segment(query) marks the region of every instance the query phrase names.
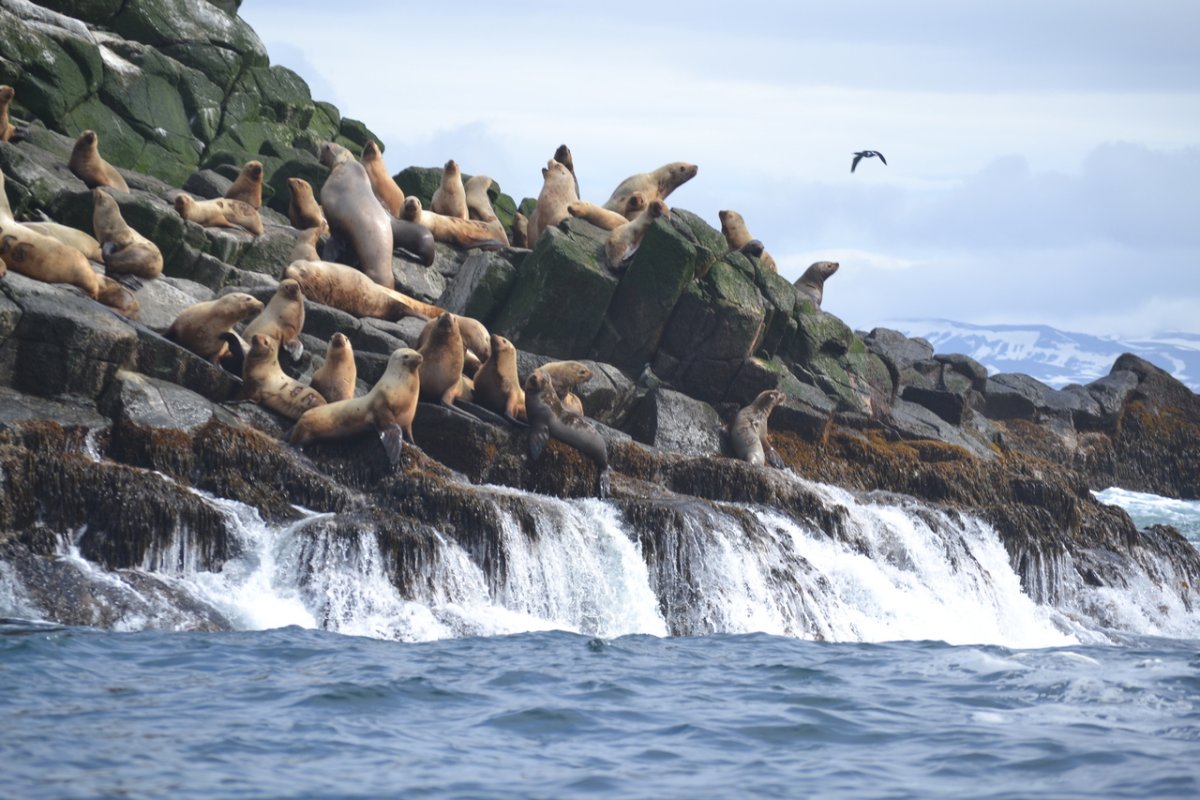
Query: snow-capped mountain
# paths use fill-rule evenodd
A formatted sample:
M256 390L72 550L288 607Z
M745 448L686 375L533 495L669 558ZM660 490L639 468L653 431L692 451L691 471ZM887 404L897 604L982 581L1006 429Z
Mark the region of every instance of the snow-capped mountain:
M978 325L938 319L894 320L883 324L911 336L928 339L938 354L959 353L968 355L986 366L990 373L1025 373L1051 386L1060 387L1070 383L1086 383L1108 374L1116 357L1125 352L1133 353L1165 369L1194 391L1200 391L1200 333L1169 332L1138 339L1122 339L1062 331L1044 325Z

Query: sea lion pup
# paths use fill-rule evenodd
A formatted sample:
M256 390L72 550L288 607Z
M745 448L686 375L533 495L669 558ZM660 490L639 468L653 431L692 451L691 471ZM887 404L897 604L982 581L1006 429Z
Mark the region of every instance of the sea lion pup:
M9 110L11 102L15 95L15 91L11 86L5 85L0 85L0 142L11 142L17 131L15 127L10 121Z
M729 440L731 449L735 457L753 464L761 465L768 463L777 468L785 468L785 464L769 442L767 421L773 409L787 398L783 392L775 389L769 389L760 393L751 404L738 411L729 429Z
M184 309L169 326L164 336L215 365L230 353L229 343L220 335L231 331L238 322L260 313L264 308L264 304L249 294L236 292L212 300L199 302Z
M360 161L367 174L371 188L379 202L388 212L392 217L398 217L406 195L391 175L385 164L377 142L370 139L364 147Z
M474 400L485 408L504 415L508 420L515 422L525 417L525 395L518 376L516 361L516 350L510 341L494 333L490 338L491 355L480 367L474 376Z
M391 290L395 284L392 263L393 236L389 213L380 204L376 198L365 169L345 147L328 141L321 145L321 162L332 171L321 188L321 205L333 235L349 242L357 255L360 269L376 282Z
M314 301L346 312L358 317L371 317L392 321L412 316L427 320L432 319L443 313L444 309L412 298L397 291L384 288L354 268L338 263L313 259L293 261L285 270L284 277L299 284L305 297Z
M103 263L103 257L100 243L91 235L83 231L51 221L23 223L27 229L32 230L55 239L78 250L90 261Z
M456 161L452 159L446 162L443 168L441 183L434 193L431 199L431 210L435 213L462 219L469 219L469 212L460 168Z
M92 191L94 205L93 226L96 239L100 242L106 273L112 275L127 275L148 280L156 278L163 272L163 256L158 246L127 224L115 199L102 189L97 188Z
M259 211L251 205L243 201L226 198L218 198L206 200L198 200L187 194L181 193L175 197L173 205L181 217L205 227L218 227L244 229L257 236L263 233L263 224Z
M130 191L126 181L116 169L101 157L98 148L98 136L93 130L85 130L76 141L67 166L74 175L82 180L90 190L100 186L106 186L123 191Z
M303 346L299 339L305 319L304 295L297 280L285 278L278 286L274 294L265 307L245 328L243 335L246 340L250 340L255 334L263 334L279 342L281 347L286 350L292 359L298 359L302 354Z
M818 309L822 306L823 294L823 288L825 281L835 273L840 266L838 262L820 261L812 264L800 278L795 281L793 285L798 289L801 296L810 299Z
M551 380L555 390L564 408L583 416L585 413L581 398L572 391L576 386L591 379L593 375L592 370L585 365L577 361L570 360L544 363L540 368Z
M331 337L322 366L314 372L310 381L311 387L320 393L328 403L354 398L357 370L350 340L342 332L337 332Z
M278 341L259 332L249 337L250 346L244 357L242 376L244 398L259 404L293 420L299 419L306 411L326 404L326 399L315 389L303 384L284 373L278 361Z
M653 200L646 209L634 219L611 231L605 245L606 254L610 268L616 271L622 271L628 267L648 229L659 217L670 217L669 208L660 200Z
M527 419L530 426L529 453L531 460L538 460L550 438L559 440L575 448L598 465L600 469L597 490L599 497L604 498L609 495L609 480L606 442L593 425L578 414L564 409L549 377L539 368L530 374L524 386Z
M465 193L469 218L483 222L487 224L497 239L503 241L505 245L509 245L509 238L507 232L495 213L488 194L488 190L493 184L493 180L485 175L477 175L468 180L465 185Z
M529 248L528 227L528 219L519 211L514 214L512 226L512 235L510 239L511 246L521 248Z
M742 251L751 241L757 241L749 232L741 214L732 210L721 210L718 214L721 224L721 230L731 251ZM779 272L776 263L769 253L764 250L757 256L772 272Z
M453 409L453 402L462 392L464 347L458 321L453 313L445 312L437 318L427 323L420 336L418 351L424 358L420 367L420 396L422 400L439 403Z
M575 186L576 197L581 197L578 179L574 169L573 156L570 150L566 144L562 144L556 150L554 154L553 159L559 163L563 164L571 174Z
M623 210L628 197L635 192L643 192L647 203L657 200L665 200L674 190L697 174L698 169L696 165L683 162L674 162L660 167L650 172L631 176L620 183L603 207L610 210L625 213L628 218L633 218L628 210Z
M384 373L370 391L361 397L331 403L306 411L287 435L287 442L299 447L310 442L345 438L375 429L379 434L390 461L394 466L399 460L405 438L413 445L412 423L419 397L421 354L409 348L399 348L392 353Z
M300 230L317 228L320 235L328 235L329 227L323 212L314 195L311 184L300 178L292 177L287 179L290 195L288 213L288 217L292 226Z
M261 209L262 203L262 191L264 172L263 164L255 159L245 163L238 176L224 195L225 199L244 201L256 210Z
M408 196L405 201L401 214L401 220L417 223L429 229L436 241L457 246L466 249L479 247L497 249L506 245L498 239L486 223L479 221L447 216L424 210L419 199L414 196Z
M543 230L556 226L569 216L568 207L570 203L579 199L575 191L574 181L568 168L552 158L542 170L543 186L539 193L536 206L528 223L528 238L529 246L535 245Z

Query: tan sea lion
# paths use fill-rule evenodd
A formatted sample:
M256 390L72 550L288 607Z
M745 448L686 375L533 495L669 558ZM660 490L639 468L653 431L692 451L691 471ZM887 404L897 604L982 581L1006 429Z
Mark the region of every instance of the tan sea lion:
M474 377L474 400L484 407L501 414L513 421L525 418L525 404L524 391L519 380L516 362L516 350L510 341L494 333L490 338L491 355L479 368Z
M245 355L242 376L244 398L294 420L299 419L307 410L327 404L325 398L315 389L303 384L284 373L278 361L279 343L271 337L260 333L249 336L249 349Z
M310 384L316 390L329 402L352 399L355 393L357 370L352 347L348 338L342 332L336 332L330 339L323 365L313 373Z
M820 261L812 264L800 278L795 281L793 285L798 289L801 295L811 300L819 310L823 300L823 288L825 281L835 273L840 266L838 262Z
M493 180L485 175L477 175L468 180L465 185L465 192L469 218L483 222L487 224L497 239L508 245L509 239L507 232L495 213L487 190L493 185Z
M534 247L543 230L556 226L569 216L568 207L570 203L579 199L575 191L574 181L568 169L561 163L551 159L543 170L543 186L538 196L536 206L528 223L528 238L529 246Z
M245 202L257 211L262 205L262 191L264 172L263 164L255 159L245 163L238 176L225 194L223 198Z
M559 163L563 164L571 174L575 189L576 197L581 197L578 179L574 167L572 153L566 144L562 144L556 150L554 154L553 159Z
M452 159L446 162L444 166L440 186L435 190L431 200L431 212L466 220L469 219L469 214L464 186L459 165Z
M98 149L98 136L93 130L85 130L76 141L67 166L74 175L82 180L90 190L100 186L106 186L123 191L129 191L128 185L118 170L102 158Z
M418 348L423 358L420 370L421 378L420 395L422 400L437 402L452 407L455 398L461 394L463 371L464 347L458 321L453 313L445 312L437 318L427 323L421 335L424 341Z
M581 416L586 416L584 408L582 403L582 399L576 394L572 392L567 393L559 398L564 410L572 412Z
M730 250L741 250L755 238L748 231L741 213L731 210L721 210L718 215L721 223L721 231L725 238ZM766 267L775 272L779 271L773 258L764 249L758 257Z
M98 297L98 301L129 319L134 320L138 319L140 312L140 304L135 294L126 287L106 275L102 275Z
M392 353L384 373L371 390L361 397L331 403L306 411L288 434L288 442L298 447L313 441L340 439L366 432L373 429L378 433L393 466L400 460L404 438L413 444L412 423L418 402L420 382L419 369L423 359L417 351L407 348L399 348Z
M26 228L51 237L78 250L90 261L102 263L103 257L100 242L86 232L52 221L30 222L23 223Z
M253 335L261 333L277 341L295 359L299 358L303 349L299 336L305 321L304 295L297 280L285 278L278 286L274 294L265 307L246 327L243 336L248 342Z
M229 352L229 345L220 334L231 332L237 323L261 312L265 304L247 293L234 292L212 300L199 302L184 309L171 324L164 336L213 364L218 364Z
M318 228L314 227L300 231L296 236L291 255L291 261L316 261L321 260L317 248L322 231Z
M464 354L464 374L473 375L479 365L490 357L491 351L491 345L490 334L484 325L474 318L458 315L453 315L457 324L458 330L463 342ZM426 325L419 335L416 346L419 351L437 328L431 323ZM474 366L468 369L467 362L472 359L476 360Z
M370 139L364 147L360 161L366 172L372 189L379 202L388 212L392 217L398 217L406 195L391 175L384 161L377 142Z
M429 320L443 313L444 309L415 299L397 291L384 288L354 268L339 263L317 260L295 260L285 269L284 276L298 283L303 290L304 296L318 303L336 308L359 317L371 317L392 321L411 316Z
M564 409L549 377L540 369L530 374L524 386L527 418L530 426L529 455L532 460L538 460L550 438L559 440L575 448L595 463L600 469L597 490L601 499L609 495L609 484L607 448L604 440L595 427L580 415Z
M653 200L645 210L634 219L611 231L605 245L606 255L610 268L620 271L628 267L648 229L658 218L670 216L668 207L660 200Z
M257 236L263 233L263 224L259 211L251 205L243 201L226 198L218 198L206 200L198 200L187 194L181 193L174 198L174 207L181 217L205 227L218 227L244 229Z
M393 237L390 214L378 202L365 169L346 148L333 142L324 142L321 147L321 162L332 171L321 188L321 205L333 234L349 242L357 256L360 269L376 282L389 289L394 288L395 282L392 266Z
M288 211L288 217L292 226L301 230L312 228L318 229L320 235L328 235L329 227L324 214L315 197L311 184L300 178L292 177L287 179L290 195Z
M604 205L606 209L621 212L625 207L628 196L636 192L643 192L648 203L654 200L665 200L674 190L697 174L698 169L696 165L683 162L674 162L660 167L650 172L633 175L621 182ZM632 218L627 211L626 216Z
M512 236L509 238L511 246L521 248L528 248L530 243L528 236L528 219L519 211L514 214L512 226Z
M573 360L547 362L538 368L550 378L557 394L561 397L580 384L590 380L593 376L593 371L581 362Z
M11 86L5 85L0 85L0 142L11 142L17 130L10 120L9 109L11 102L15 95L15 91Z
M605 230L611 231L630 221L623 214L609 210L588 201L576 200L568 204L568 213L572 216L583 219Z
M103 189L97 188L92 191L94 205L93 224L96 239L100 242L107 274L129 275L148 280L156 278L163 272L163 256L158 246L127 224L122 215L118 203Z
M0 277L9 269L40 281L67 283L80 287L89 297L98 298L101 286L100 277L79 250L15 221L6 195L4 174L0 170L0 254Z
M769 389L760 393L751 404L741 409L736 415L729 429L729 440L731 449L735 457L753 464L762 465L767 462L778 468L784 468L785 464L770 444L768 434L768 418L775 407L787 398L781 390Z
M401 219L419 224L429 229L436 241L467 249L478 247L491 248L503 247L505 243L498 239L487 223L479 221L447 216L424 210L419 199L413 195L406 198L401 214Z

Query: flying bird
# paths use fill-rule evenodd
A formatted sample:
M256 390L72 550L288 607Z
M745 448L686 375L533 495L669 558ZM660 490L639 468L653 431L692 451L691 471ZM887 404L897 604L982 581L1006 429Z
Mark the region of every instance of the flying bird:
M873 150L855 151L851 167L852 174L860 160L864 158L877 157L886 165L887 163L882 153Z

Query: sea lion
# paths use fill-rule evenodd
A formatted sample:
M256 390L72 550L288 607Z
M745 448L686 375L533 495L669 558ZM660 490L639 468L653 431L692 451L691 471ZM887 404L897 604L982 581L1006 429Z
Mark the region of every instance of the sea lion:
M67 167L74 175L82 180L90 190L100 186L106 186L123 191L130 191L126 181L116 169L101 157L98 148L98 136L93 130L85 130L75 142Z
M182 192L175 197L173 205L181 217L205 227L218 227L243 229L257 236L263 233L263 224L259 211L250 204L240 200L221 198L198 200Z
M15 221L6 195L4 173L0 171L0 266L0 277L9 269L40 281L68 283L77 286L94 299L98 297L101 284L100 277L79 250Z
M274 338L261 333L257 333L249 337L249 349L245 354L242 374L244 398L294 420L299 419L307 410L327 404L325 398L315 389L303 384L284 373L278 361L279 344Z
M323 365L314 372L309 384L322 395L327 402L335 402L354 398L357 375L356 363L350 341L342 332L335 332L330 340Z
M329 227L324 214L314 195L311 184L301 178L291 177L288 182L290 196L288 211L288 217L292 227L302 230L316 227L321 235L328 235Z
M264 334L280 343L293 359L298 359L302 353L303 346L299 338L305 319L304 295L297 280L285 278L278 286L274 294L265 307L246 327L243 335L246 340L250 340L254 334Z
M674 162L662 166L650 172L633 175L621 182L604 205L604 208L624 213L632 219L628 211L622 212L625 207L628 196L636 192L643 192L647 203L657 200L665 200L674 190L697 174L698 169L697 165L681 162Z
M487 190L493 185L493 180L485 175L477 175L468 180L465 185L465 194L469 218L483 222L487 224L497 239L502 241L506 246L510 243L507 232L495 213Z
M568 213L572 216L582 219L605 230L611 231L630 221L623 214L609 210L588 201L576 200L568 204Z
M729 440L731 449L735 457L753 464L762 465L767 462L778 468L785 468L784 463L769 442L767 422L772 411L778 404L786 399L786 394L776 389L769 389L760 393L751 404L738 411L729 429Z
M454 399L460 395L462 387L464 347L458 321L453 313L445 312L437 318L427 323L421 335L424 342L417 347L423 359L420 369L420 396L423 401L438 402L447 407L453 407Z
M295 242L291 254L291 261L316 261L321 260L317 247L320 241L321 232L319 228L314 227L302 230L295 236Z
M406 195L391 175L385 164L377 142L370 139L364 147L360 162L366 171L372 190L379 202L388 212L393 217L398 217Z
M93 226L96 239L100 242L107 274L129 275L147 280L157 278L163 271L163 256L158 246L127 224L123 217L118 203L103 189L97 188L92 191L94 205Z
M491 351L490 334L484 325L474 318L452 314L457 322L459 333L462 339L464 351L464 373L472 376L482 362L486 361L490 357ZM428 340L436 327L428 323L419 335L416 346L419 351ZM472 358L476 363L469 369L467 364Z
M97 300L128 319L137 320L140 313L140 304L135 294L126 287L106 275L100 276L101 282Z
M511 421L525 418L525 402L524 391L519 380L516 362L516 350L510 341L494 333L490 338L491 355L480 367L474 376L474 397L476 402L488 409L502 414Z
M377 200L365 169L345 147L328 141L321 145L321 162L332 171L321 188L321 205L333 234L349 242L357 255L359 266L372 280L389 289L394 288L395 282L392 266L393 237L389 214Z
M568 207L570 203L579 199L575 191L574 181L569 170L561 163L551 159L542 171L543 179L543 186L539 193L536 206L528 223L528 238L529 246L535 245L542 232L547 228L556 226L569 216Z
M8 142L12 141L17 131L15 127L10 120L9 109L11 102L15 95L15 91L12 86L4 85L0 85L0 142Z
M261 209L262 205L262 191L264 172L263 164L255 159L245 163L238 176L224 195L224 198L245 202L256 210Z
M446 162L443 168L442 178L439 187L435 190L431 199L431 212L465 220L470 218L460 167L452 158Z
M585 413L581 398L572 391L576 386L589 380L594 376L590 368L578 361L569 360L549 362L539 368L550 378L564 408L584 417Z
M265 304L247 293L234 292L212 300L199 302L184 309L169 326L164 336L204 359L216 365L230 352L229 344L221 335L230 332L238 322L261 312Z
M288 442L298 447L313 441L345 438L373 429L378 432L390 461L394 466L400 459L404 438L413 444L412 423L418 402L420 381L419 370L423 359L419 352L408 348L400 348L391 353L385 372L368 393L360 397L331 403L311 409L303 414L287 436Z
M639 247L641 242L650 226L660 217L670 217L669 210L661 200L653 200L645 210L634 219L611 231L605 245L606 256L611 269L621 271L628 267Z
M91 235L83 231L52 221L24 222L26 228L51 237L78 250L90 261L102 263L103 257L100 243Z
M297 282L303 290L304 296L318 303L336 308L359 317L371 317L392 321L411 316L429 320L443 313L444 309L412 298L397 291L384 288L354 268L334 262L315 260L295 260L285 269L284 277Z
M818 309L822 306L823 294L823 288L825 281L835 273L840 266L838 262L820 261L812 264L800 278L795 281L793 285L798 289L801 296L810 299Z
M419 199L414 196L408 196L405 201L401 214L401 220L417 223L429 229L435 241L453 245L466 249L479 247L486 248L500 248L506 244L498 238L486 223L479 221L447 216L424 210Z
M514 213L514 217L512 225L512 236L509 237L511 246L519 248L528 248L529 244L528 231L528 220L526 216L519 211Z
M392 227L394 251L398 252L404 257L426 266L432 266L436 256L436 241L431 230L420 223L393 217L390 221Z
M564 165L570 173L574 182L576 197L581 197L578 179L574 169L573 156L570 150L566 144L562 144L556 150L553 157L554 160Z
M743 249L753 241L757 241L749 232L741 214L732 210L722 210L717 213L721 223L721 230L731 251L738 251L747 252ZM760 254L756 256L773 272L778 272L776 263L771 255L764 250L760 250Z
M549 377L540 369L530 374L524 386L527 419L531 428L529 442L529 456L537 461L551 437L575 448L595 463L599 469L597 492L602 499L609 495L609 481L606 443L595 427L580 415L564 409Z

